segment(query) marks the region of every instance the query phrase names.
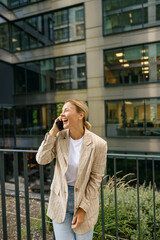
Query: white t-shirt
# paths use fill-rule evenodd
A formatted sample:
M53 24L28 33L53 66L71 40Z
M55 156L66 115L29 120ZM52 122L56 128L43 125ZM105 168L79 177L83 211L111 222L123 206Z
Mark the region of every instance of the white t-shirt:
M83 140L83 136L81 139L75 140L70 137L69 148L69 153L68 168L66 173L66 177L68 185L73 186L74 186L76 181L78 169L80 156L81 155L81 151Z

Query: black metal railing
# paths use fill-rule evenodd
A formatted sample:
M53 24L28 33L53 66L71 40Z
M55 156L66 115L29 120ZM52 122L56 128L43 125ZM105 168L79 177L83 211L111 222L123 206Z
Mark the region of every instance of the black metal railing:
M5 174L7 169L5 167L5 155L9 154L12 155L13 167L13 177L14 181L15 189L14 193L16 202L16 217L17 235L17 239L20 240L22 239L21 232L21 222L20 203L20 199L19 178L20 168L23 173L24 183L25 214L26 220L26 239L29 240L31 239L31 228L29 202L30 195L29 188L29 171L28 173L29 165L29 159L28 154L33 154L35 159L36 150L24 150L0 149L0 172L1 194L1 206L3 231L2 235L3 240L9 239L7 233L7 224L6 193L6 176ZM120 239L119 236L118 226L117 193L118 188L117 184L117 162L119 158L127 158L128 162L130 158L134 158L136 162L136 178L137 198L137 212L138 226L138 240L141 239L140 235L141 231L140 210L140 195L139 197L140 178L141 172L139 168L140 161L149 160L152 162L152 173L153 205L154 239L155 240L157 239L156 234L156 218L155 195L155 161L160 160L160 156L154 155L145 155L123 154L108 154L108 159L109 157L113 164L114 184L114 190L115 212L115 224L116 228L115 235L114 239ZM45 202L49 200L45 200L44 177L44 170L45 166L35 164L38 168L40 181L39 192L40 190L41 213L42 239L45 240L46 238L46 227L45 206ZM102 181L101 188L101 200L102 234L102 239L105 240L107 236L105 230L104 204L104 186L107 182L106 177L104 177ZM49 177L51 182L54 172L54 162L51 162L49 169L50 173ZM21 160L23 160L23 166L20 167L19 153L21 156ZM106 176L108 173L108 168L106 169ZM108 160L107 162L107 167L108 167ZM54 238L54 232L53 234L53 240Z

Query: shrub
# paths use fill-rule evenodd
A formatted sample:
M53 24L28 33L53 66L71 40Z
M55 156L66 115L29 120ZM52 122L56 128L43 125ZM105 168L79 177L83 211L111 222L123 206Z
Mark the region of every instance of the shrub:
M132 180L126 183L126 179L130 174L120 179L117 179L117 205L118 223L118 227L119 239L123 239L136 240L138 239L138 217L137 194L137 187L130 187L129 184ZM154 239L154 223L153 200L153 190L151 185L146 188L144 183L143 185L139 187L140 214L140 236L141 240L150 240ZM116 233L115 207L114 184L114 178L112 177L104 187L104 213L105 229L106 239L115 239ZM157 190L155 193L156 223L156 235L157 239L160 239L160 194ZM95 227L95 231L93 240L102 240L101 211L101 207L97 223Z

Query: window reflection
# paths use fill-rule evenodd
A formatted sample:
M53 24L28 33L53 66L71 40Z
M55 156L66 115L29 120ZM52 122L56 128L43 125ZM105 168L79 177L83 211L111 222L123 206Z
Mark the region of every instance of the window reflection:
M148 23L148 0L142 1L133 0L129 1L125 0L121 1L122 0L111 1L107 0L103 0L103 6L104 26L104 35L115 33L132 30L144 27L145 26L143 25Z
M0 48L2 48L8 50L9 50L9 27L8 22L1 17L0 18Z
M106 83L109 84L138 84L148 82L155 82L160 80L160 45L159 43L157 44L153 44L143 45L113 50L106 50L104 53L105 75Z
M106 118L107 130L107 136L124 136L124 119L125 117L124 112L124 108L123 101L119 101L117 102L112 102L107 104L106 107L106 112L107 120Z
M84 11L83 6L81 6L64 9L49 13L40 15L39 16L29 17L23 20L18 20L11 24L12 32L12 48L13 52L29 49L37 48L43 46L49 46L55 44L71 41L79 40L84 39Z
M121 101L123 100L117 101L106 101L106 131L107 129L106 135L114 137L119 136L160 136L160 99L154 98L152 99L129 100Z
M81 54L77 55L60 57L53 59L49 59L26 63L22 64L18 64L14 66L14 71L15 93L18 94L34 92L45 92L58 90L77 89L81 89L86 88L86 69L85 54Z

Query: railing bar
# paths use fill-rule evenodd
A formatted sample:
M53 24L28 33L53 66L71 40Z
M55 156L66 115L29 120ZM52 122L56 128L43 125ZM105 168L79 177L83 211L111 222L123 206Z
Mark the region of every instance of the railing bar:
M136 162L137 172L137 198L138 212L138 239L140 240L140 211L139 196L139 162L138 158L136 158Z
M18 176L19 172L18 167L18 154L16 151L13 155L14 157L14 171L15 187L16 203L16 212L17 228L17 239L20 240L21 240L21 227L20 212L20 208L19 193L19 183Z
M6 212L6 208L5 193L5 175L4 171L5 173L4 162L4 154L2 153L0 153L0 171L1 187L1 200L2 210L2 214L3 230L3 239L6 240L7 240L7 225Z
M28 170L27 157L27 153L23 153L23 159L24 175L24 179L25 195L25 202L26 218L26 222L27 236L27 240L28 240L32 239L30 237L30 217L29 204L29 200L28 185Z
M40 186L41 202L41 207L42 223L42 230L43 240L46 240L46 232L45 217L45 208L44 193L44 170L42 165L39 165L40 175Z
M116 167L116 157L114 157L114 188L115 202L115 210L116 224L116 240L118 240L118 220L117 205L117 179L116 170L117 172Z
M156 240L156 213L155 209L156 211L155 200L155 171L154 158L152 160L152 170L153 184L153 206L154 220L154 240Z
M104 225L105 227L104 216L104 198L103 185L103 181L102 179L101 186L101 211L102 225L102 240L105 240L105 228Z
M147 155L131 154L119 154L107 153L107 156L120 157L133 157L137 158L135 157L140 158L154 158L155 161L158 157L159 160L160 156L160 155ZM37 150L31 150L15 149L0 149L0 152L20 152L24 153L22 152L31 153L37 153Z

